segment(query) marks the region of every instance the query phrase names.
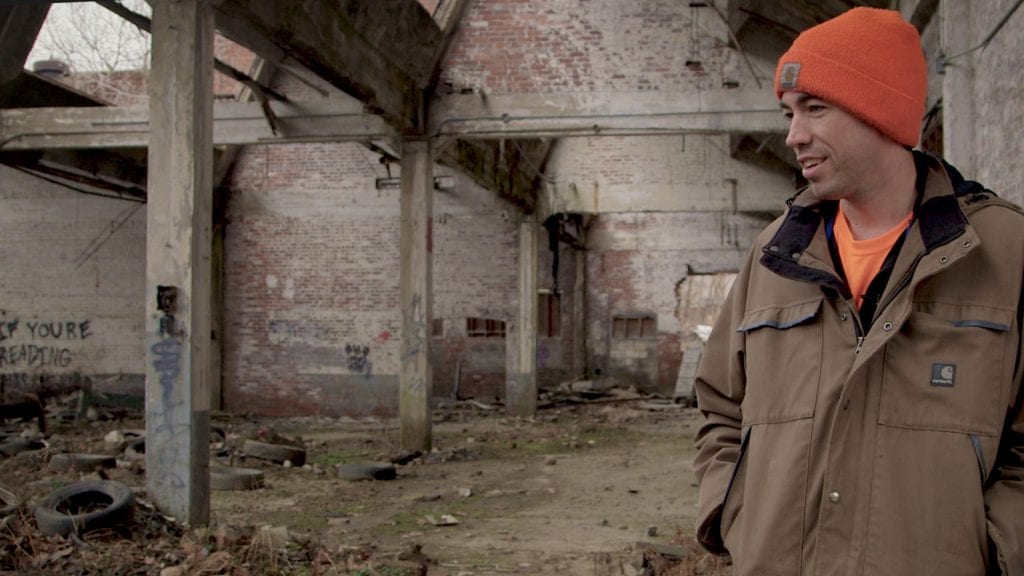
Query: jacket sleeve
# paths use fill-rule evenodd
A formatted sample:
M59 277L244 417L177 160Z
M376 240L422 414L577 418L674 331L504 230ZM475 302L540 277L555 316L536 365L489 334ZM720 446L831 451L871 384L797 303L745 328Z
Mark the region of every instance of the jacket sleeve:
M744 365L744 335L736 331L744 313L746 297L752 262L749 258L734 282L705 347L695 382L696 403L705 418L695 437L696 455L693 466L699 486L697 526L697 539L709 551L720 554L726 553L721 524L723 503L740 453L742 415L740 406L744 396L746 379Z
M990 574L1001 574L1007 576L1024 576L1024 405L1024 400L1021 396L1021 384L1024 359L1024 349L1018 355L1018 367L1013 382L1014 404L1009 410L1001 439L994 469L987 484L984 496L990 546L995 554L990 560Z

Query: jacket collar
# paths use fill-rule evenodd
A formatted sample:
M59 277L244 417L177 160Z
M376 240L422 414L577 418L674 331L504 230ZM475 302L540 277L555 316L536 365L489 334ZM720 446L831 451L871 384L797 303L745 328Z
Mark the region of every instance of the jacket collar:
M846 284L838 277L830 257L823 223L834 216L838 207L838 201L819 201L804 188L787 202L789 207L780 226L769 242L762 247L761 264L780 275L792 279L817 283L848 297ZM984 191L976 182L966 181L957 170L940 158L914 150L914 157L917 174L918 201L915 205L915 218L925 254L963 234L969 224L960 207L959 197Z

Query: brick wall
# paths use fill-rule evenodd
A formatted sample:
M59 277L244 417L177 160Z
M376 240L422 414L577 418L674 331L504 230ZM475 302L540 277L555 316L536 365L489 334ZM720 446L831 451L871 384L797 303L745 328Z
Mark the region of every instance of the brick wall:
M0 170L0 256L5 272L0 279L0 382L3 388L66 388L89 380L104 391L141 393L144 379L144 311L142 299L145 275L146 217L145 204L82 194L47 182L3 165Z
M300 144L249 147L241 154L232 178L225 239L225 409L271 414L311 413L333 415L392 414L397 410L400 335L399 286L400 191L375 189L375 179L388 175L378 156L355 144ZM517 269L516 209L459 174L454 174L455 190L434 192L433 250L434 316L443 323L443 336L432 339L435 395L451 396L458 371L461 395L494 398L504 396L505 338L469 338L466 332L467 317L509 320L517 307ZM400 176L398 165L391 165L391 176ZM452 174L437 167L434 175Z
M397 404L398 332L400 327L398 266L399 252L398 190L377 191L373 181L384 169L361 147L349 144L296 144L247 147L240 155L232 179L225 234L225 267L224 408L270 414L319 413L329 414L388 412Z
M776 206L779 213L792 189L786 173L771 172L731 159L729 136L695 136L566 138L558 141L545 168L545 213L598 213L587 235L585 263L585 299L568 289L563 292L563 310L587 318L583 331L564 330L564 337L585 339L587 376L605 378L651 391L672 392L682 356L675 288L691 268L735 270L754 236L767 220L732 215L745 206ZM539 0L479 0L470 3L444 63L441 77L456 93L476 87L486 94L590 93L607 99L630 98L639 92L663 93L668 98L750 80L749 70L729 44L727 30L714 9L671 0L631 3L608 0ZM574 342L537 342L541 383L581 376L582 363L572 364ZM645 315L653 319L654 333L635 339L617 338L612 334L616 317L639 319ZM552 353L559 359L559 372L551 373L545 364Z
M443 80L451 83L456 89L477 86L493 93L535 93L670 90L718 87L722 74L733 76L738 68L737 55L727 48L727 30L712 9L690 7L689 3L672 0L656 0L637 3L614 0L477 0L470 3L444 64Z
M675 315L679 303L676 286L692 272L726 271L738 269L754 237L766 224L766 220L748 216L717 213L623 213L599 215L591 222L588 234L586 332L589 376L608 379L621 386L635 385L640 390L670 394L674 389L682 354L681 345L689 340L681 334L680 319ZM625 337L614 330L615 321L646 317L653 317L654 332Z
M514 318L517 310L518 246L518 210L457 174L455 191L434 191L434 316L442 325L443 335L432 339L432 356L435 395L452 397L458 388L459 397L504 398L506 337L469 337L467 330L467 318L493 319L508 323ZM434 174L451 174L451 171L439 171Z

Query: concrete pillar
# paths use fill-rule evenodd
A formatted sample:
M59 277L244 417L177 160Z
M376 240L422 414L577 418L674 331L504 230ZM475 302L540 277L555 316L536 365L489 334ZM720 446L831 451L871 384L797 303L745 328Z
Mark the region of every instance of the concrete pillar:
M223 410L223 392L222 387L224 330L225 332L224 310L225 232L223 216L219 222L215 222L212 233L211 256L211 301L210 328L211 338L209 392L210 400L210 409L214 411Z
M582 379L587 378L586 345L586 321L587 317L586 294L586 280L587 252L583 250L574 250L575 266L576 273L573 291L573 306L571 310L573 341L573 378Z
M974 61L980 51L957 57L943 66L944 73L942 84L943 110L943 156L968 178L976 177L975 139ZM947 57L957 55L975 46L981 40L973 34L972 12L968 0L941 0L940 5L942 54Z
M152 61L150 80L150 131L147 220L146 319L146 471L148 495L162 512L190 525L205 524L209 518L209 469L208 452L211 356L210 312L212 196L212 81L214 22L208 0L157 0L153 2Z
M527 418L533 417L536 413L537 401L537 261L538 225L532 217L526 217L521 223L519 229L518 314L512 330L507 339L508 352L507 357L506 404L509 415Z
M432 377L429 350L432 313L432 202L433 184L432 161L428 142L405 142L401 156L401 214L400 281L402 320L401 346L400 397L401 441L403 449L429 451L432 445L431 432L431 411Z

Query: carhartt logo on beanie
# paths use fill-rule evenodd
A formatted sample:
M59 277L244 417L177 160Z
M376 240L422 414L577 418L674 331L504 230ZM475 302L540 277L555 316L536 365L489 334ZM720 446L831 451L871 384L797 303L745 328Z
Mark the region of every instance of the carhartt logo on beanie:
M790 48L779 60L774 83L777 98L787 91L803 92L836 104L899 143L912 147L918 142L927 93L927 68L919 34L914 26L904 21L897 11L859 7L802 32Z

